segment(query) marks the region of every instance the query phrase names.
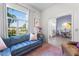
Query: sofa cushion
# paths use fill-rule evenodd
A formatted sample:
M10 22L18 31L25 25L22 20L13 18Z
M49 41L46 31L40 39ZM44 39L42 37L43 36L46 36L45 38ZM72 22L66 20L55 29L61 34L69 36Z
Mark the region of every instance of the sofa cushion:
M26 42L28 43L23 42L22 43L18 43L18 44L12 46L11 48L11 52L17 50L25 47L30 45L30 43Z
M38 45L36 44L41 42L38 40L34 40L36 41L25 41L21 43L14 45L11 47L11 52L16 51L19 49L27 48L33 46Z
M12 38L2 38L8 48L9 47L11 46L11 40L10 39Z
M29 44L33 47L38 45L42 43L42 41L40 40L29 40L28 43L31 43ZM27 41L26 42L27 44Z
M28 41L30 38L30 34L25 34L21 36L21 37L23 41Z
M21 40L21 36L14 36L10 37L11 39L11 45L17 44L17 43L21 42L22 38Z
M23 42L24 41L29 40L29 34L24 34L26 35L16 36L11 37L11 45L12 45Z
M10 48L7 48L2 51L0 51L0 56L11 56L11 53Z

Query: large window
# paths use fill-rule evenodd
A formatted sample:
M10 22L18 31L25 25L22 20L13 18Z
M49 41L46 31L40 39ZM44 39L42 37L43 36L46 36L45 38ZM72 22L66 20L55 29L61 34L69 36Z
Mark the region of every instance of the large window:
M7 8L7 12L8 24L8 36L11 37L9 36L14 36L18 34L19 35L20 35L24 34L28 32L28 14L21 11L16 10L11 8Z

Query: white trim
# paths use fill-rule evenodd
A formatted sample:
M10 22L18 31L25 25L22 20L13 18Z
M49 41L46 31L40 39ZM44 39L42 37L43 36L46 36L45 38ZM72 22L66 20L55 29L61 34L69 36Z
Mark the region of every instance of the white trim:
M8 3L10 4L6 4L6 8L7 7L20 11L24 13L27 13L25 12L30 10L29 9L17 4L16 3L12 4Z
M73 13L73 9L72 11L69 11L65 12L65 11L61 13L54 16L55 17L48 18L51 19L55 18L55 19L59 17L67 15L71 15L72 17L71 18L72 28L71 33L72 31L71 36L72 34L71 41L73 41L74 37L74 29L73 31L74 27L74 22L73 24L74 20L73 15L74 17Z

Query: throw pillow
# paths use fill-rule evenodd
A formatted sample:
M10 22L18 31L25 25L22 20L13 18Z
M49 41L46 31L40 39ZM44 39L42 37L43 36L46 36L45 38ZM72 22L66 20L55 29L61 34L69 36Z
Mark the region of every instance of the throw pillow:
M30 36L30 40L37 40L37 35L36 34L32 34L31 32Z
M7 48L7 47L4 42L2 38L0 36L0 50L2 50L6 48Z

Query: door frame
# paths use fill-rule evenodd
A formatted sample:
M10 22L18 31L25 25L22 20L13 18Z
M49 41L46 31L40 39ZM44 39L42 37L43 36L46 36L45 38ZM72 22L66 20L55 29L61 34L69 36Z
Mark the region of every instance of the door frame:
M67 15L71 15L71 21L72 25L71 34L71 41L73 41L74 37L74 29L73 31L74 27L74 16L73 18L74 14L73 16L73 11L65 11L60 14L56 15L56 18L59 17Z
M49 18L50 19L56 18L55 19L59 17L67 15L71 15L71 20L72 26L71 33L72 37L71 35L71 40L69 41L75 41L73 40L74 38L74 16L73 18L74 14L72 9L71 11L65 11L61 13L57 14L53 17ZM48 39L49 39L49 38L48 37Z

